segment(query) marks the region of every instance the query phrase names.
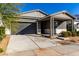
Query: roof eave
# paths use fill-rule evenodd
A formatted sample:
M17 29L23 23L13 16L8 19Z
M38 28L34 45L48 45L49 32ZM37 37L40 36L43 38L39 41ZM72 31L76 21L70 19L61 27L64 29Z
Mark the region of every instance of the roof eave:
M45 12L39 9L35 9L35 10L26 11L26 12L19 13L19 15L32 12L36 12L34 11L40 12L45 15L47 16L49 15Z
M69 16L74 19L76 19L76 17L72 15L65 10L63 11L61 11L50 15L50 16L54 16L60 14L65 14Z

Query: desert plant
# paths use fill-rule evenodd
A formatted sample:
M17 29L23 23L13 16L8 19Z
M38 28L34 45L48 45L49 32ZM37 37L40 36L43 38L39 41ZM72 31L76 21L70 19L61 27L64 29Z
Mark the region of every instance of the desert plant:
M71 31L67 31L68 35L68 36L72 36L72 32Z
M0 53L2 53L4 51L3 48L0 48Z
M68 37L68 32L64 31L60 33L62 34L61 35L64 37Z

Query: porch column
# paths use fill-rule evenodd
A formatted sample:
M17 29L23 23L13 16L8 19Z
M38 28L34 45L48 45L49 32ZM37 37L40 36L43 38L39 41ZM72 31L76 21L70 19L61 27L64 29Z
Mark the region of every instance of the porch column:
M53 32L53 37L55 32L54 25L54 16L52 19L53 26L52 24Z
M73 20L71 21L72 25L72 32L75 31L74 26L74 21Z
M50 17L50 37L51 39L54 35L54 17Z
M37 30L37 35L38 33L38 21L36 22Z
M39 23L37 19L36 25L37 23L36 27L37 25L37 34L41 34L41 26L40 21Z

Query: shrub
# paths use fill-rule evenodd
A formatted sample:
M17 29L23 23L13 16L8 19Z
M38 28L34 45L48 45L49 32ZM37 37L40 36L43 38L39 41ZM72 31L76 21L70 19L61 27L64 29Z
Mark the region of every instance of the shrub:
M0 47L0 53L4 52L3 51L2 47L1 49Z
M64 31L60 33L61 35L61 36L65 37L74 36L72 37L76 36L79 36L79 31L75 31L77 32L73 31L74 32L69 31Z
M68 36L72 36L72 32L68 31L67 30Z
M72 32L72 36L77 36L77 33L76 32Z
M5 35L5 28L4 27L0 27L0 42L2 40Z
M68 32L64 31L60 33L62 34L61 35L64 37L68 37Z
M79 36L79 31L77 31L77 36Z

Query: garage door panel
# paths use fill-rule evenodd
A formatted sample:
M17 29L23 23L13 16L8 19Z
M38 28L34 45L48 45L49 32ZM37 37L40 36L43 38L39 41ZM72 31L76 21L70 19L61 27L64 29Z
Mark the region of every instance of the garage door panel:
M19 35L23 34L21 35L26 34L36 34L36 23L27 23L19 22L19 25L16 31L17 32L12 32L12 34L18 34L16 35L21 34Z

